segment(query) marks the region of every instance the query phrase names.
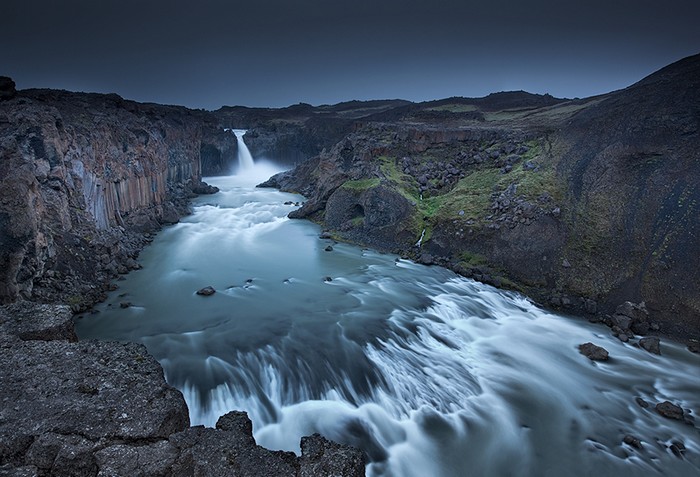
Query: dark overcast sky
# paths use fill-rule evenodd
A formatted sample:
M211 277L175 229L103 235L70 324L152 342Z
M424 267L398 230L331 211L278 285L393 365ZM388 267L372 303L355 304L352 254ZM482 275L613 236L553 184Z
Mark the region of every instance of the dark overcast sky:
M519 89L565 97L583 97L625 87L664 65L700 51L700 1L694 0L557 0L488 0L481 2L466 0L353 0L349 3L330 0L168 1L128 0L0 0L0 74L14 77L18 88L47 87L80 91L115 92L129 99L215 109L223 105L284 106L300 102L322 104L354 99L402 98L419 101L454 96L482 96L491 92Z

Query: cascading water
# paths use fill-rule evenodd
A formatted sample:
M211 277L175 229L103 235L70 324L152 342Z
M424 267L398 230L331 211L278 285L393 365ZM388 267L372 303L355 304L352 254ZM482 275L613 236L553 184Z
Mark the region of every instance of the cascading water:
M244 173L252 170L255 164L252 156L247 146L244 141L243 137L247 131L243 129L230 129L235 135L237 139L238 153L238 173ZM225 129L225 131L229 131L229 129Z
M299 437L316 432L363 448L370 457L368 476L697 475L700 471L700 439L697 424L667 419L654 412L654 403L670 400L695 414L700 411L699 356L664 340L660 357L613 338L607 328L541 310L523 297L468 280L439 267L429 267L344 244L335 244L329 252L316 224L285 218L300 196L252 187L276 171L258 162L245 175L206 179L222 192L195 200L195 214L164 230L141 256L142 270L132 272L96 314L77 321L79 336L142 342L162 364L168 381L185 394L193 424L213 425L219 415L236 408L250 414L258 443L270 448L299 451ZM610 351L609 362L591 362L579 353L576 346L590 340ZM211 297L199 297L194 291L209 284L218 291ZM624 442L627 434L642 440L641 450ZM681 442L686 450L677 458L670 446ZM134 307L120 309L125 294ZM641 398L652 406L640 407Z

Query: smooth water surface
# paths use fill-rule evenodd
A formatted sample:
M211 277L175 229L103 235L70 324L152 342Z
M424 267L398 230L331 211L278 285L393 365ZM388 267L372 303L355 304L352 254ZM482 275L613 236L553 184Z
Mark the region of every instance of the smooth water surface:
M77 321L79 337L143 342L163 366L167 380L185 394L193 424L213 425L220 415L237 408L250 414L258 443L268 448L298 451L300 436L316 433L363 448L371 458L367 475L426 476L700 475L700 436L698 426L664 418L653 410L654 403L670 400L695 414L700 411L700 357L664 340L660 357L614 339L607 328L539 309L525 298L465 279L439 267L427 267L353 246L319 239L319 227L309 222L285 218L302 197L253 187L275 171L257 164L242 176L205 179L222 189L220 193L195 199L193 215L160 233L139 259L144 269L129 274L96 314ZM595 364L580 354L576 346L589 340L609 350L611 361ZM622 443L627 433L642 440L642 450ZM676 440L688 449L678 458L667 448ZM212 297L197 296L195 291L210 284L218 291ZM639 407L635 397L651 402L650 408ZM128 309L118 307L123 300L134 304Z

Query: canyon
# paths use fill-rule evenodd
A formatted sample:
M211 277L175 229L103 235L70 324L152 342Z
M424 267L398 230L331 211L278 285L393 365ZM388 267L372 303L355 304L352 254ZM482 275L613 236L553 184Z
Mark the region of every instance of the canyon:
M224 465L247 465L244 457L268 452L256 447L244 416L226 414L216 429L190 428L182 395L166 384L157 362L140 346L106 342L76 342L71 315L86 312L118 286L118 277L139 268L138 254L161 228L188 215L190 198L217 191L201 178L236 171L237 138L226 129L247 128L245 139L253 155L293 167L260 185L302 194L308 200L289 217L310 219L323 225L327 238L356 243L430 264L445 266L479 281L524 293L542 305L607 323L622 341L640 333L671 337L697 352L700 335L700 223L697 219L700 196L700 58L699 54L674 63L626 89L590 98L568 100L520 92L496 93L483 98L451 98L421 104L397 100L342 103L317 107L301 104L282 109L227 107L214 111L133 102L117 96L49 90L16 90L11 78L0 77L0 344L3 350L3 400L0 469L14 475L69 475L79 455L82 475L116 475L127 470L135 456L156 466L148 475L193 475L195 469L215 475L202 456L217 454L215 441L223 439L239 452ZM343 475L361 475L365 459L354 450L312 436L302 447L302 458L284 454L259 457L278 466L264 475L325 475L304 470L304 461L331 459L315 468L343 469ZM130 400L144 404L142 417L132 416ZM92 411L96 423L82 422L92 431L73 424ZM65 410L61 417L47 412L54 407Z

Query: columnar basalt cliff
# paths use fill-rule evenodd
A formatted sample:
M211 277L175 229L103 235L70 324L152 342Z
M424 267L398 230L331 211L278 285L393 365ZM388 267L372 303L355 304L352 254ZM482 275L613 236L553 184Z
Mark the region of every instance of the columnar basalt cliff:
M201 151L214 149L229 154L236 149L236 141L223 132L211 116L184 108L141 104L124 100L115 95L82 94L44 90L31 90L15 93L0 103L0 225L2 229L0 240L0 302L11 302L19 298L48 302L68 302L77 309L88 307L101 297L109 279L137 266L134 260L140 249L160 226L178 221L187 211L187 202L193 193L212 192L201 182L202 170ZM203 166L216 173L219 164L209 159Z
M696 256L700 246L700 222L697 218L700 199L700 123L700 55L684 59L623 90L583 100L564 100L519 92L494 94L480 99L458 98L400 106L357 121L353 132L310 161L263 184L302 193L310 200L289 216L311 218L324 224L336 237L407 255L427 263L444 264L463 274L492 284L518 289L551 306L611 321L610 315L623 301L645 302L655 329L682 339L700 337L700 270ZM624 340L624 330L615 329Z

